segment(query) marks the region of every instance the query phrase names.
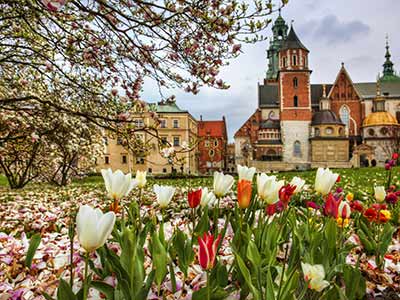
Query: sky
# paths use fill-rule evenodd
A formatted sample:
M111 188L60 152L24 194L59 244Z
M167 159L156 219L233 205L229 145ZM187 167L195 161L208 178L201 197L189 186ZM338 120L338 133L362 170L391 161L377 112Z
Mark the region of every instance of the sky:
M333 83L343 62L351 77L354 82L374 81L381 70L384 62L386 35L389 35L390 50L396 71L400 71L400 37L398 33L400 26L400 19L398 13L400 9L400 0L289 0L288 4L281 12L288 25L294 20L294 28L302 43L310 50L309 59L309 65L312 70L311 83ZM233 143L233 137L236 132L257 108L257 84L262 82L267 69L267 51L269 40L255 44L242 46L242 54L221 70L221 76L231 87L226 90L221 90L209 88L202 88L199 94L194 95L177 90L170 93L176 95L177 105L181 108L187 110L198 120L202 114L203 120L222 120L222 115L226 117L229 141ZM145 84L143 93L144 99L152 99L152 102L159 100L160 96L150 84ZM271 27L269 26L266 33L271 36ZM275 20L278 14L274 14L270 17Z

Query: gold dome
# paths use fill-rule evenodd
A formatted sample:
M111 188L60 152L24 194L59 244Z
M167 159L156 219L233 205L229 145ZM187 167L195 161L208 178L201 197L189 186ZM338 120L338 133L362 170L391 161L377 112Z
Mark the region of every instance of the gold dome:
M395 117L389 113L387 112L375 112L370 114L364 119L363 123L363 127L370 126L389 125L398 125L398 123Z

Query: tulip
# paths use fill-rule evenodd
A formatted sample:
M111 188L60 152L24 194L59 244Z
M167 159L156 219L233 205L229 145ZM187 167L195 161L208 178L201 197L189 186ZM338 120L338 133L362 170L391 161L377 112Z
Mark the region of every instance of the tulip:
M397 197L396 193L391 192L390 194L389 192L385 198L385 201L388 203L392 204L396 204L398 200L398 195Z
M144 188L147 182L146 176L148 172L144 171L137 170L135 180L137 181L139 189L140 188Z
M206 187L202 189L201 198L200 204L203 208L207 206L211 206L216 203L216 198L213 192L209 192L207 187Z
M364 215L370 222L375 221L377 218L378 213L376 209L372 208L369 208L365 210Z
M329 168L325 169L321 168L318 168L315 181L315 188L316 192L320 193L324 196L328 194L338 179L339 175L330 171Z
M376 200L379 202L383 202L385 200L386 196L386 192L384 186L375 186L374 189L375 195L374 195Z
M354 194L352 193L348 193L346 196L346 200L351 201L349 202L353 201L354 197Z
M153 190L156 195L156 197L157 201L161 208L166 208L172 199L174 195L175 191L175 187L169 186L161 186L157 184L156 183L153 187Z
M199 189L195 191L189 191L188 194L188 201L190 208L196 208L200 203L202 195L202 191L203 190Z
M264 202L265 200L267 204L273 204L279 201L279 191L282 186L284 186L284 182L283 180L279 181L276 181L276 177L274 176L268 176L264 173L257 175L257 185L258 195Z
M342 198L337 199L330 193L327 198L324 205L324 214L327 216L331 216L337 219L338 215L339 206L342 200Z
M199 249L198 256L199 262L201 266L204 270L210 270L214 268L217 251L218 246L221 239L221 235L218 235L217 239L214 240L214 235L210 233L204 233L203 237L198 237Z
M393 153L392 155L392 159L395 160L397 160L399 158L399 154L397 153Z
M232 186L234 182L234 178L230 175L225 175L221 172L214 172L214 183L213 181L214 193L217 198L221 198L225 196L228 193Z
M241 179L243 180L239 180L237 188L237 196L239 207L243 209L247 208L250 204L252 193L252 185L251 181L245 180Z
M379 221L380 223L384 223L388 222L391 218L391 212L387 210L380 210L379 213Z
M291 186L295 186L296 188L294 192L294 193L298 193L301 192L305 183L305 180L301 179L302 178L295 176L297 177L293 177L291 182L290 183Z
M76 218L78 239L82 247L88 252L94 251L104 245L105 242L110 235L113 229L115 222L115 216L114 212L108 212L104 215L99 208L95 209L87 205L82 205L84 206L80 206L79 211Z
M319 265L311 265L307 263L301 263L305 281L308 283L308 287L318 292L320 292L328 286L329 286L329 282L325 280L324 279L325 275L325 271L324 270L323 265L317 264Z
M128 195L132 189L138 185L137 181L131 178L131 174L129 173L125 175L123 173L121 170L118 170L113 173L111 169L102 169L101 171L105 184L106 189L109 197L115 201L119 200L123 197Z
M254 167L249 168L246 166L237 165L237 168L239 177L239 181L242 180L247 180L251 182L252 182L254 174L255 174L256 170Z
M289 184L286 185L280 188L279 193L279 199L283 204L286 209L287 207L289 202L296 189L296 186L293 186Z
M355 211L362 212L363 210L363 206L361 202L357 200L356 201L352 201L350 204L351 209Z
M338 207L337 218L339 218L346 219L350 217L351 211L350 205L345 201L341 201Z

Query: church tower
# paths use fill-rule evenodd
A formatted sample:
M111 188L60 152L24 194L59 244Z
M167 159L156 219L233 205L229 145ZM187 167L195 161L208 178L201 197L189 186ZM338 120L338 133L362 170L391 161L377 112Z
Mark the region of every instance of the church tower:
M273 37L270 41L270 46L267 52L268 62L268 68L266 76L266 82L276 82L278 74L279 68L279 52L285 39L287 38L288 27L285 21L281 15L281 11L279 9L279 15L277 19L276 19L272 28Z
M310 76L311 72L308 67L308 57L309 51L301 42L295 32L292 25L290 31L279 52L279 70L278 77L280 104L280 113L282 138L284 146L283 153L283 160L287 162L297 163L300 165L310 163L310 153L309 146L310 126L312 118Z
M383 75L380 79L381 82L394 81L400 81L400 77L398 76L397 75L394 69L394 65L392 61L391 60L391 55L389 50L389 46L388 35L386 38L386 50L385 59L386 59L383 65Z

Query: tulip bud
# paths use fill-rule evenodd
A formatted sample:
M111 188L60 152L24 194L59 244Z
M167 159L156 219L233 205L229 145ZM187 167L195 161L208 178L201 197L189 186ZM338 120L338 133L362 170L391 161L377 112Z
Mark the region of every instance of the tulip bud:
M250 181L241 179L243 180L241 180L239 181L237 187L237 196L239 207L243 209L247 208L250 205L252 192L252 184Z
M198 256L199 262L202 268L206 270L210 270L214 268L217 251L218 246L221 239L221 235L218 235L217 239L214 240L214 235L210 233L204 233L203 237L198 237L199 249Z
M199 189L195 191L189 191L188 194L188 201L189 205L191 208L195 208L200 204L202 191L203 190Z
M382 186L376 186L374 187L375 195L374 194L375 198L378 202L383 202L385 200L386 194L385 188Z

